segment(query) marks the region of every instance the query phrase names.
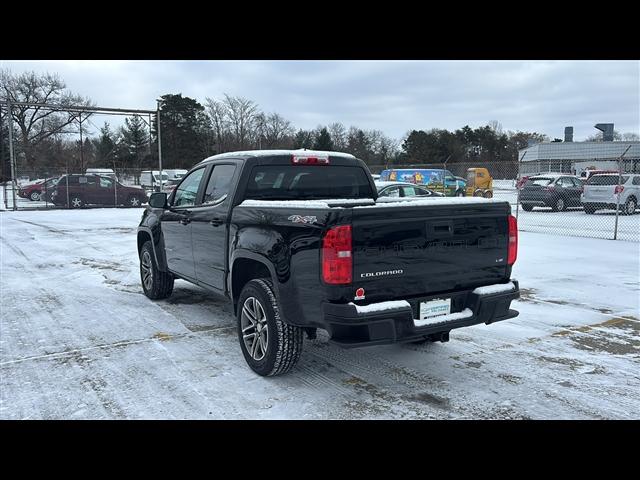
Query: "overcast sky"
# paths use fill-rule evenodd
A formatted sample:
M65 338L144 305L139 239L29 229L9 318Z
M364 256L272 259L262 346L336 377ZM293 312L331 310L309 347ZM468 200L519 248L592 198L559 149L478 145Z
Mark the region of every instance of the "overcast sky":
M255 100L264 112L278 112L293 123L295 127L308 129L337 121L367 129L378 129L398 139L411 129L444 128L454 130L468 124L472 127L482 126L493 120L499 121L505 130L535 131L562 139L565 126L574 126L574 140L581 140L597 132L593 127L596 123L614 123L618 132L640 132L640 62L636 61L38 61L0 61L0 67L17 72L28 70L57 72L72 91L89 97L99 106L109 107L154 109L157 96L168 93L181 93L204 103L206 97L221 98L226 93ZM97 125L106 120L117 124L116 117L94 118Z

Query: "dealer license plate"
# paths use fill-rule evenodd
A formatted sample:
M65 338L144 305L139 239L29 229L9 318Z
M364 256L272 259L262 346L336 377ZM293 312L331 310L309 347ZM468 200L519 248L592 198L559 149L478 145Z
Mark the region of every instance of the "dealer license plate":
M431 320L435 323L439 322L437 317L449 315L451 311L451 298L446 299L436 299L424 302L420 302L419 315L419 319L421 325L432 323Z

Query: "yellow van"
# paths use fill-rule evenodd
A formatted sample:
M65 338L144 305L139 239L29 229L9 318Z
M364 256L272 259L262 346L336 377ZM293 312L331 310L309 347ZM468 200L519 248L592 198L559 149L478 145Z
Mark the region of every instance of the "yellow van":
M486 168L469 168L467 171L467 177L466 196L475 196L489 198L493 198L493 191L492 178Z

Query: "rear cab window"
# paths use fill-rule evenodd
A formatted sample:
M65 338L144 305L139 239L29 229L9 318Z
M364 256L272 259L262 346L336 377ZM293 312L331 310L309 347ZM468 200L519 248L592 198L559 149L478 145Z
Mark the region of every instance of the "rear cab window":
M588 185L596 185L605 186L618 185L618 179L619 179L618 175L594 175L588 180ZM627 182L628 176L623 175L621 178L621 183L623 184Z
M288 165L261 165L252 167L245 195L245 199L263 199L286 200L309 199L348 199L373 198L374 194L369 179L364 169L358 166L320 166Z
M545 177L537 177L535 178L530 178L526 181L525 186L531 186L535 185L542 186L546 186L553 182L555 178Z

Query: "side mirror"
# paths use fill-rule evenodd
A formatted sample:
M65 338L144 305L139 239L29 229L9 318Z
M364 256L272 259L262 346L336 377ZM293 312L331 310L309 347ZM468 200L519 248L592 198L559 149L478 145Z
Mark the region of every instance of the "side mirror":
M156 192L151 194L149 201L149 205L153 208L163 208L163 209L167 207L167 194L160 192Z

